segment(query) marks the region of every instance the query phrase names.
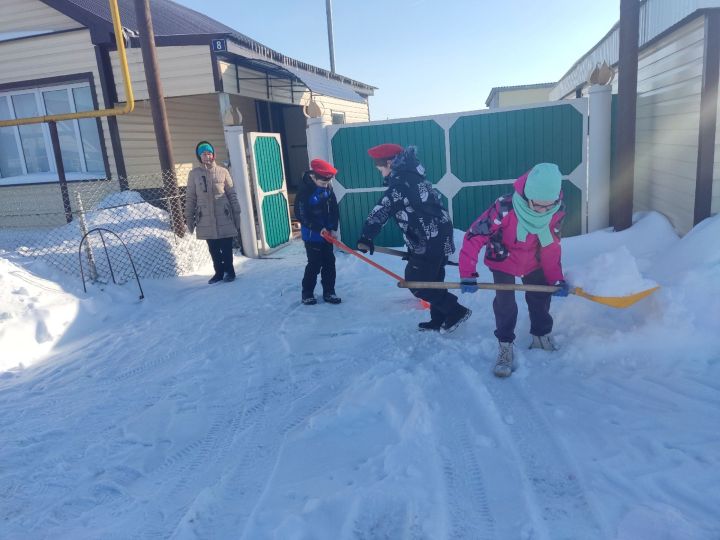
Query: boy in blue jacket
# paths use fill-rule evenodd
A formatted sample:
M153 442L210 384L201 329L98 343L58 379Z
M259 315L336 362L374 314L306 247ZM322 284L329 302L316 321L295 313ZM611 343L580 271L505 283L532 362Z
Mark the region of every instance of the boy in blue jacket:
M312 159L311 170L304 173L302 186L295 200L295 217L300 221L302 238L304 242L308 259L302 282L302 304L313 305L317 303L314 294L318 274L320 274L324 302L331 304L338 304L342 301L335 293L336 272L333 245L322 237L321 232L326 231L335 236L338 227L339 215L337 200L330 183L337 171L332 165L321 159Z

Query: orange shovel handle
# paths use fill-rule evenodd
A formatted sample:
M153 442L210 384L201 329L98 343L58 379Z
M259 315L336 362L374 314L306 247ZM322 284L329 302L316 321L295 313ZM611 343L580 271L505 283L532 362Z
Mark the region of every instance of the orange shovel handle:
M324 239L333 244L344 251L353 255L388 275L398 281L404 281L404 278L394 273L381 265L378 264L361 254L357 252L335 238L329 233L323 231L322 235Z

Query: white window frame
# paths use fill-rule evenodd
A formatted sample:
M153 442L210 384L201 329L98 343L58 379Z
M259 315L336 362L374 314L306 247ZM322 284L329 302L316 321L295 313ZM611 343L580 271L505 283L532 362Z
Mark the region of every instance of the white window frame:
M56 181L57 179L49 178L49 175L57 175L57 170L48 123L42 123L41 125L50 172L28 174L27 166L21 140L19 126L13 126L3 129L12 129L19 154L21 158L22 176L5 177L0 176L0 185L17 184L42 183ZM77 112L73 92L75 88L89 88L92 95L92 89L89 82L78 82L47 86L35 87L0 92L0 99L6 99L11 119L17 118L11 96L33 94L39 115L43 116L47 114L43 96L43 92L66 90L71 113ZM71 181L99 178L97 173L101 173L103 177L107 174L107 170L97 171L88 171L78 119L68 120L73 123L73 130L81 167L81 172L66 172L66 180ZM98 138L101 145L103 136L102 130L98 128Z

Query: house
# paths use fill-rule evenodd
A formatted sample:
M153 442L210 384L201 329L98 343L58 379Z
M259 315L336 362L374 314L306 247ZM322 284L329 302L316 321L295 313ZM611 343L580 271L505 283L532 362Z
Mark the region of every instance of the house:
M550 90L554 88L555 83L542 83L538 84L533 84L510 86L493 87L490 92L485 102L488 108L494 108L523 105L548 101L549 99Z
M665 215L680 233L685 233L701 220L720 211L720 138L716 134L720 118L718 114L718 66L720 62L720 0L648 0L641 2L636 114L636 148L633 211L658 211ZM588 76L595 66L604 62L617 68L619 53L619 22L590 50L578 59L549 93L552 100L570 99L586 95L588 88ZM617 75L612 84L613 92L617 93Z
M206 138L215 144L218 162L228 161L222 122L229 112L240 111L244 130L281 133L289 191L307 166L306 118L302 109L312 100L320 106L326 123L348 123L369 120L368 99L375 87L290 58L205 15L168 0L152 0L151 6L159 66L180 185L185 184L186 170L195 165L195 143ZM108 0L0 0L0 120L111 107L125 99ZM160 168L132 0L118 0L136 104L134 112L124 116L66 121L58 125L63 162L71 195L82 192L92 179L105 181L105 193L128 188L140 191L160 186ZM0 226L37 226L36 219L6 221L2 215L53 214L62 215L63 205L58 192L58 178L47 124L0 128Z

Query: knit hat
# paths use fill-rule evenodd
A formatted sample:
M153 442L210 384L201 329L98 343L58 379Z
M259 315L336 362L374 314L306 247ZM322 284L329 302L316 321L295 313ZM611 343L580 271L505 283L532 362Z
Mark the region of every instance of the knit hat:
M384 143L371 148L368 150L368 154L375 160L389 160L393 158L404 150L404 149L401 145L390 143Z
M562 182L562 175L557 165L553 163L539 163L532 168L529 173L525 184L524 193L526 199L534 201L554 201L558 199L560 194Z
M331 178L337 173L337 169L335 168L329 163L321 159L313 159L310 164L313 172L317 175L327 178Z
M214 156L215 152L214 147L207 141L202 141L197 144L196 149L196 155L198 160L201 161L201 155L205 152L211 152Z

